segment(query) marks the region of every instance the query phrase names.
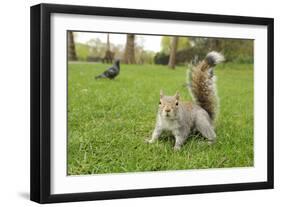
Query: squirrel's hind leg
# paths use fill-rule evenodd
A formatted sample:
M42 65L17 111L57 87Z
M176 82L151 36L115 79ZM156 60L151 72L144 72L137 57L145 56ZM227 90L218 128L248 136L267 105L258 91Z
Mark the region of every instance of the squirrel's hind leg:
M196 128L202 135L208 139L209 143L214 143L216 140L216 134L214 130L214 128L212 124L208 115L202 114L196 118L195 125L196 123Z

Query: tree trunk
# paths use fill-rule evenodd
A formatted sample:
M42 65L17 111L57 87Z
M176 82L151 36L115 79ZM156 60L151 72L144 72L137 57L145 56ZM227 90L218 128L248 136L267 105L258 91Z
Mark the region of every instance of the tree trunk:
M110 45L109 32L107 35L107 50L110 51Z
M170 54L168 66L170 68L175 69L176 59L176 55L178 42L178 38L179 37L176 36L172 37L171 45Z
M136 63L135 58L135 35L133 34L127 34L127 38L125 50L124 57L124 63L129 64L134 64Z
M68 32L68 59L74 61L78 60L77 59L77 57L75 47L74 37L73 32Z
M114 53L110 51L110 43L109 32L107 35L107 45L105 55L103 59L103 62L108 63L112 63L114 58Z

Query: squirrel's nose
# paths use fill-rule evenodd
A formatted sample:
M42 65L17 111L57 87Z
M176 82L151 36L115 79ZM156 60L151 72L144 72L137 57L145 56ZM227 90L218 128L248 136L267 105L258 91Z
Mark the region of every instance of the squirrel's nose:
M165 109L166 112L170 112L172 110L170 109Z

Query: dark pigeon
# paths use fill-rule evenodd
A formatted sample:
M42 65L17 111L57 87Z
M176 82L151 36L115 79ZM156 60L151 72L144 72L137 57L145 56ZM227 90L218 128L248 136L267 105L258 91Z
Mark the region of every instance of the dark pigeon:
M113 66L110 67L105 71L101 74L95 77L95 79L104 78L114 79L119 73L120 71L120 60L116 60L113 65Z

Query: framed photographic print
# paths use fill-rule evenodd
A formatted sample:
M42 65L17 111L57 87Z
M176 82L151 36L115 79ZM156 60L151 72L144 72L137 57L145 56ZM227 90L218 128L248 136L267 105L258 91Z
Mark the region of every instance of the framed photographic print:
M31 6L31 200L42 203L94 200L217 192L273 188L273 19L269 18L234 16L126 9L46 4Z

